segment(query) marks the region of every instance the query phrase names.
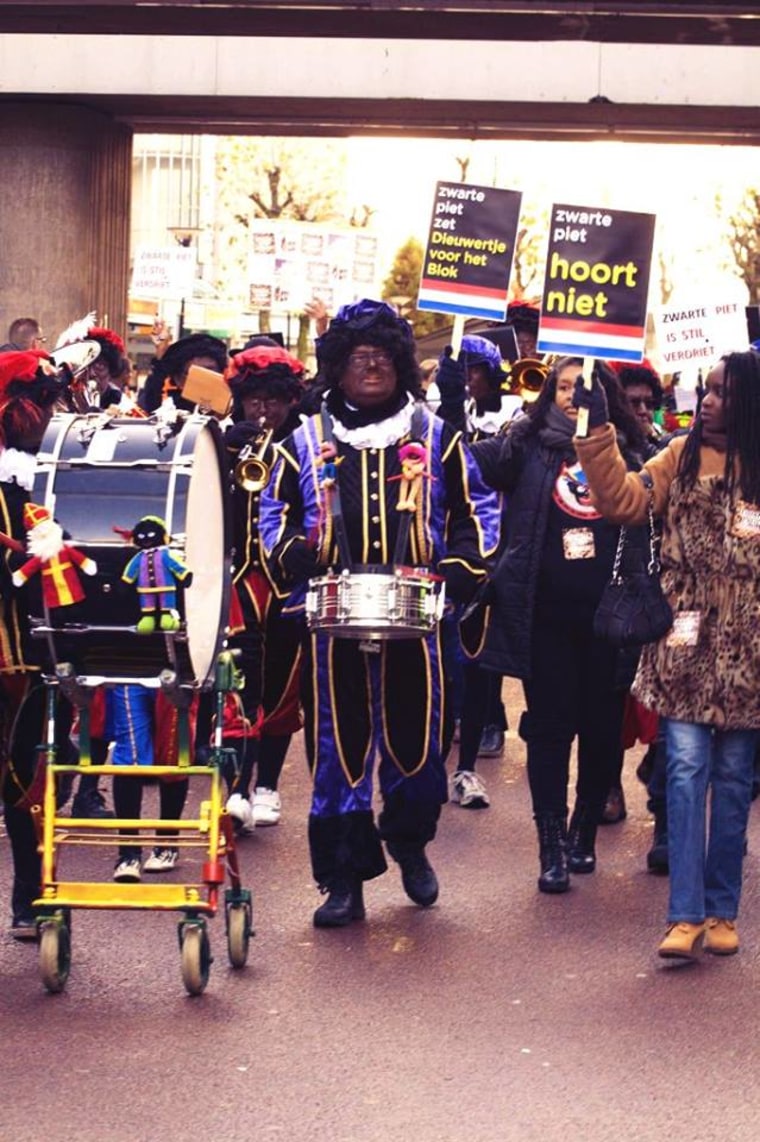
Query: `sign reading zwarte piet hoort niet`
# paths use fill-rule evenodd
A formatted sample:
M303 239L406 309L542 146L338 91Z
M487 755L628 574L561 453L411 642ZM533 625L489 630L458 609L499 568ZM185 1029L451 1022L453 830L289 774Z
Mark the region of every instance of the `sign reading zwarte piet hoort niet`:
M553 205L537 348L539 352L567 354L639 362L643 356L650 268L656 215L625 211Z
M520 192L456 183L438 182L423 265L417 308L459 315L504 320L506 316L508 284L515 247L521 200Z

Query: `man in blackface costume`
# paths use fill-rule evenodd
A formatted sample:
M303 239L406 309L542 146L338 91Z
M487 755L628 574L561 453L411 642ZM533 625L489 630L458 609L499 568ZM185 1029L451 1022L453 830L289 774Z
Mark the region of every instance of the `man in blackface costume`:
M280 456L261 502L261 532L272 578L287 599L285 610L302 608L307 581L331 568L406 565L442 576L449 599L466 604L485 577L487 561L497 542L498 504L485 487L459 433L429 413L420 401L419 375L410 326L385 303L364 300L341 309L317 344L324 397L320 412L304 422L278 449ZM364 917L363 882L382 874L387 867L382 842L400 867L404 889L411 900L426 908L438 898L438 881L424 850L435 834L442 803L447 799L444 760L453 726L447 710L439 631L422 636L367 643L317 630L305 639L304 703L307 751L315 782L308 829L314 879L327 898L313 915L316 927L341 926ZM372 764L377 752L382 809L376 826L372 809Z

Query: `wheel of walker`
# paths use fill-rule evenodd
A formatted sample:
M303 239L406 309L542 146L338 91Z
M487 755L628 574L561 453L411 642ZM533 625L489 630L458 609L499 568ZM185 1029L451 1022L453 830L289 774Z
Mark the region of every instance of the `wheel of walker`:
M47 991L54 994L62 991L69 974L71 958L71 946L69 930L67 926L59 921L50 920L42 923L40 932L39 961L41 979Z
M251 919L249 906L243 904L228 906L226 917L227 921L227 934L228 956L231 966L236 969L243 968L247 962L251 932Z
M181 968L183 983L188 993L193 996L201 994L207 985L212 958L210 952L210 946L205 924L191 923L183 926L181 944Z

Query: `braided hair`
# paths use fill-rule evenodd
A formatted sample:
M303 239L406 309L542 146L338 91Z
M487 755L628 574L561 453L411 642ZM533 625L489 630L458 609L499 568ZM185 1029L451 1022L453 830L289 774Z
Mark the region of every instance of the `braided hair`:
M726 432L725 482L729 496L733 497L736 491L737 479L742 498L752 504L760 504L760 353L751 349L724 355L720 359L724 366L724 384L723 397ZM679 463L677 478L683 489L693 487L698 479L703 432L702 418L698 414L689 432Z

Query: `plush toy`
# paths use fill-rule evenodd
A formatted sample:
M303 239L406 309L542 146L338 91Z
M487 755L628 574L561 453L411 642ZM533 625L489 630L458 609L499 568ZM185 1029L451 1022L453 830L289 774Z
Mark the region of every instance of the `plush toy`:
M337 448L333 442L323 441L320 445L320 457L318 463L322 466L319 475L319 483L324 488L330 488L336 484L338 473L338 466L342 461L342 457L338 457Z
M397 480L401 481L397 510L415 512L417 505L417 497L422 485L423 478L431 476L428 469L428 450L421 442L410 442L400 447L398 453L402 469L400 477L390 477L390 481Z
M145 516L132 528L131 542L140 549L127 564L122 574L122 580L127 584L136 585L142 615L137 625L137 631L141 634L153 633L157 626L163 632L174 631L180 628L180 619L176 609L176 584L180 583L189 588L193 574L170 552L165 522L157 516Z
M83 573L93 577L97 571L97 563L63 541L63 528L52 518L47 508L28 502L23 509L23 522L27 532L27 550L32 557L12 574L12 579L14 586L21 587L36 574L41 572L44 603L51 609L79 603L85 596L76 568L80 568Z

